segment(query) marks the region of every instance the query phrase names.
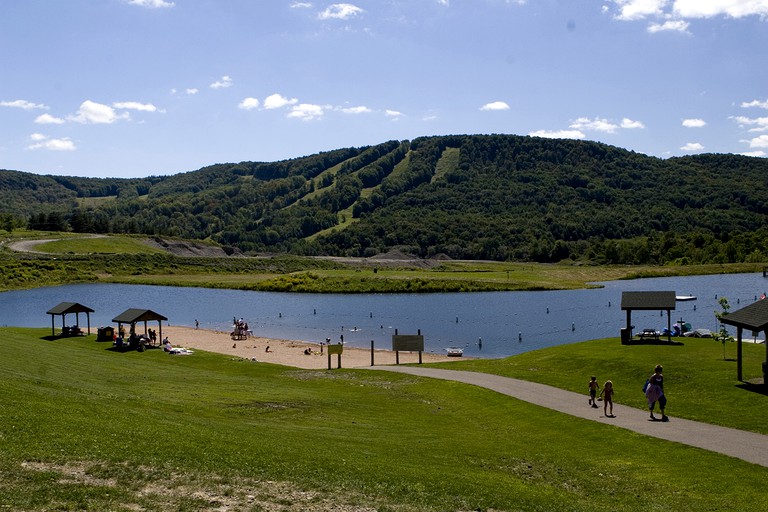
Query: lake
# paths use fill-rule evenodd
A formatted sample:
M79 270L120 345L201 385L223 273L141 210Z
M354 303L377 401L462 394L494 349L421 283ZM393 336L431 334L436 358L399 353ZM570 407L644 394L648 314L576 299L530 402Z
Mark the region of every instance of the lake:
M714 312L719 310L718 297L726 296L733 311L752 303L768 288L768 280L758 273L644 279L606 282L599 289L564 291L414 294L301 294L117 284L79 284L0 293L0 326L49 327L52 319L45 312L61 302L78 302L96 310L91 316L92 333L98 326L111 325L111 319L129 308L150 309L168 317L170 325L193 327L196 319L202 328L230 331L233 317L245 319L256 336L320 342L328 338L337 343L342 335L349 346L368 348L372 339L377 348L391 348L391 334L416 334L419 329L425 337L425 351L439 353L449 346L463 346L466 355L477 357L502 357L544 347L598 338L618 336L626 321L626 313L620 309L622 291L673 290L679 295L696 295L698 300L678 303L671 322L682 319L694 326L718 330ZM666 313L634 311L631 318L636 330L667 327ZM67 315L67 324L75 324L74 315ZM80 326L86 326L86 315L80 315ZM56 329L61 329L61 318L56 318ZM184 340L172 340L183 345Z

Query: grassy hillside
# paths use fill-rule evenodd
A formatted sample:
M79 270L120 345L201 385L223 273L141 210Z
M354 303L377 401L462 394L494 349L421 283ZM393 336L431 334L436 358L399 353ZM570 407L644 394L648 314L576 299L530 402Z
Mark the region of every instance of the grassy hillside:
M301 255L370 256L398 249L420 257L444 255L454 259L553 262L566 260L618 264L676 264L759 262L768 261L768 160L735 155L701 155L663 160L592 142L500 135L456 135L387 142L370 147L348 148L280 162L245 162L215 165L179 175L138 180L100 180L0 172L0 226L18 224L20 216L33 229L170 236L211 241L249 253L277 252Z
M158 351L117 353L92 338L47 340L48 329L0 329L0 388L4 391L0 420L0 503L11 510L262 510L307 511L336 510L424 511L509 510L634 511L762 510L768 505L763 489L768 470L741 461L556 413L472 386L362 370L299 370L199 352L187 357L170 356ZM667 363L671 414L684 409L700 369L692 363L687 377L680 371L682 350L676 347L653 358ZM764 406L738 410L737 394L748 393L714 377L704 390L714 390L719 417L763 414ZM585 369L603 364L603 344L581 352L587 359L583 368L562 367L563 378L586 382ZM547 369L556 349L503 361L509 366L532 365ZM649 365L614 371L620 403L632 392L622 376ZM706 371L712 353L687 354Z

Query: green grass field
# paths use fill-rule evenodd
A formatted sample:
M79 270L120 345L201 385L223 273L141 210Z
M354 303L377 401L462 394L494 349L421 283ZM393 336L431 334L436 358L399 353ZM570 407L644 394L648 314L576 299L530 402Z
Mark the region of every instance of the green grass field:
M101 282L187 286L309 293L420 293L573 289L588 287L594 282L645 277L751 272L762 271L762 264L748 264L672 266L600 266L572 263L554 264L478 261L439 261L425 269L412 261L394 267L392 263L377 265L374 259L362 265L353 259L343 261L291 256L241 258L235 257L195 258L174 256L145 243L140 236L108 236L98 237L69 233L15 231L0 238L0 290L40 287L79 282ZM15 252L8 248L15 243L34 239L53 240L33 247L46 255Z
M202 352L187 357L166 355L158 350L118 353L91 337L48 340L49 329L0 328L0 510L94 510L404 511L537 510L542 511L765 510L768 506L765 484L768 468L550 411L490 391L461 384L365 370L298 370ZM657 361L665 364L670 416L695 416L702 404L709 404L703 415L720 417L741 428L766 424L766 396L738 386L732 362L722 360L722 347L711 341L696 340L679 347L623 347L612 339L541 350L497 361L462 361L451 367L506 373L584 392L589 373L616 381L616 403L642 402L639 382Z
M162 249L156 248L142 242L140 238L120 236L105 236L103 237L78 237L62 239L44 243L35 247L35 250L51 254L90 254L94 253L107 254L161 254L165 252Z

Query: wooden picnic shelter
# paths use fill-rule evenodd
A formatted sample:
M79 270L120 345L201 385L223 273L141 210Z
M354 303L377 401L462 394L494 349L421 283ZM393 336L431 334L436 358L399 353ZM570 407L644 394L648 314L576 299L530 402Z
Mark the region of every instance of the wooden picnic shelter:
M724 315L719 318L720 322L724 324L735 326L737 330L737 379L741 382L743 375L743 333L746 328L754 333L763 332L768 340L768 299L762 299L736 311ZM765 341L766 351L766 360L762 363L763 379L765 384L766 370L766 366L768 363L768 341Z
M87 331L89 335L91 334L90 329L90 313L95 311L92 309L79 303L71 302L63 302L46 312L51 316L52 336L55 336L55 316L62 316L62 335L77 334L79 329L79 313L85 313L87 317ZM76 329L71 329L66 326L66 315L73 313L76 315Z
M630 341L632 337L632 330L631 313L635 310L646 310L667 311L667 334L668 340L671 344L671 311L675 309L676 303L676 293L673 291L624 291L622 294L621 307L622 311L626 311L626 328L621 330L622 336L622 343L626 343Z
M130 333L135 334L135 325L140 322L144 322L144 335L147 336L147 322L152 321L157 321L159 329L158 340L162 340L162 321L167 321L168 318L151 310L145 309L137 309L133 308L125 311L113 319L112 321L118 323L118 332L123 324L128 324L132 327Z

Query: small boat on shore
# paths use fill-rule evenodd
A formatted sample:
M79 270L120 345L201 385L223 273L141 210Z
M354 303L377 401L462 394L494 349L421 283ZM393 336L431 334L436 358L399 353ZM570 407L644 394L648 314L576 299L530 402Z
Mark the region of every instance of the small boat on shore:
M462 357L464 349L460 347L450 347L445 349L448 357Z

